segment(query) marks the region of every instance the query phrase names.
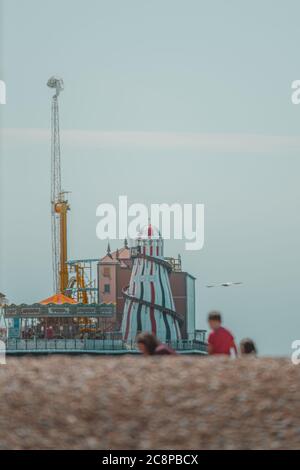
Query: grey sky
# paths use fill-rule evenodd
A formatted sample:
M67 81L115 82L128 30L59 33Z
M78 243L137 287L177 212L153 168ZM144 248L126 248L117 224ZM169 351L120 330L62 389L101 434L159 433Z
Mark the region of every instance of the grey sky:
M298 1L208 1L142 0L112 1L86 0L41 2L37 0L0 0L1 17L0 78L7 84L7 104L1 107L1 276L0 289L15 303L37 301L51 294L51 256L49 203L50 181L50 143L49 126L51 93L45 84L52 74L63 76L66 88L61 97L63 188L72 191L69 240L70 258L101 256L106 245L95 237L96 206L102 202L117 202L118 194L127 194L129 202L158 203L205 203L205 247L200 253L184 252L184 242L171 241L166 244L167 255L182 253L185 269L197 277L197 305L198 327L206 328L206 312L213 307L224 312L226 322L239 339L244 336L253 336L263 354L290 354L291 342L299 336L299 234L300 106L291 105L291 81L300 78L298 55L300 5ZM242 279L244 286L228 289L204 289L205 283Z

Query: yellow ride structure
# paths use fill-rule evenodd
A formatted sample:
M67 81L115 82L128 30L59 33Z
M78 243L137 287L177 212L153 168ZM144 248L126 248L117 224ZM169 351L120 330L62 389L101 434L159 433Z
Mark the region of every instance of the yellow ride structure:
M68 201L66 197L67 192L62 191L61 180L61 159L60 140L59 107L58 98L60 94L64 89L64 83L62 78L51 76L46 85L56 91L52 98L51 119L51 195L52 235L52 260L53 282L53 289L55 294L63 294L68 295L79 303L89 303L95 301L94 291L96 290L91 277L91 263L97 260L79 260L76 262L68 262L68 258L67 229L68 225L67 214L70 209ZM86 272L89 271L89 279L87 279Z
M65 198L65 194L62 190L61 185L61 161L60 140L59 109L58 98L60 94L64 89L64 83L61 77L52 76L47 82L47 86L55 90L55 93L52 98L51 119L51 199L52 229L52 257L53 279L53 289L55 294L64 293L68 285L67 250L67 212L69 208L68 202Z

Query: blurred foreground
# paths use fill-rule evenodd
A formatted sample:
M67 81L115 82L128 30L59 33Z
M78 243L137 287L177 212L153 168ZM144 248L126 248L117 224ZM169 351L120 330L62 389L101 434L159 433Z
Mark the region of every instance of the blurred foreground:
M61 356L32 358L28 357L9 359L7 365L0 366L0 449L213 449L300 449L300 366L295 366L287 359L260 359L250 358L235 360L217 357L94 357Z

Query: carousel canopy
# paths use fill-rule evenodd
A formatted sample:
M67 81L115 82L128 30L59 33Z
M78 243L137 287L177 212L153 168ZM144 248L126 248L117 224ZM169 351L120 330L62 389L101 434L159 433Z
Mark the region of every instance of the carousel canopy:
M75 300L60 293L52 296L39 302L39 304L45 305L50 304L75 304L77 303Z

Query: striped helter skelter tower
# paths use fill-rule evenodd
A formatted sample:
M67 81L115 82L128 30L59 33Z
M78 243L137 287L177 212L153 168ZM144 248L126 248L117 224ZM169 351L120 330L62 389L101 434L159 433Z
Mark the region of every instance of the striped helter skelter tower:
M152 227L150 223L140 233L137 239L137 246L131 250L133 261L133 267L129 286L123 290L125 301L122 324L122 334L125 342L130 342L135 340L137 335L141 332L151 332L157 336L159 340L168 342L180 340L181 336L179 324L181 320L180 315L176 313L169 280L170 264L164 259L163 252L163 240L158 230Z

